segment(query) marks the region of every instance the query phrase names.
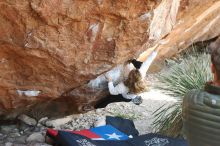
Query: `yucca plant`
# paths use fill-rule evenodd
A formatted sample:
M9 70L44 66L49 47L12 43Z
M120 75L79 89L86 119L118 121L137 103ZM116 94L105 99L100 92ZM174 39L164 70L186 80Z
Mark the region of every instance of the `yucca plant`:
M164 105L157 110L153 113L155 118L153 124L153 125L157 132L170 136L174 137L181 136L182 124L182 99L186 93L193 89L203 89L206 82L212 80L212 75L210 67L210 63L211 63L209 54L205 52L201 52L195 51L187 52L185 54L180 56L180 59L174 60L168 60L168 68L160 73L158 76L158 84L154 87L161 90L166 94L170 95L178 100L173 104L168 106Z

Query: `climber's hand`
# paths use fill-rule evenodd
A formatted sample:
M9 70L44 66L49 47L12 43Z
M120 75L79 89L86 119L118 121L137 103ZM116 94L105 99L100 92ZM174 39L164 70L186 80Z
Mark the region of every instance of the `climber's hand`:
M110 76L105 75L105 77L109 83L110 81L111 83L112 79Z

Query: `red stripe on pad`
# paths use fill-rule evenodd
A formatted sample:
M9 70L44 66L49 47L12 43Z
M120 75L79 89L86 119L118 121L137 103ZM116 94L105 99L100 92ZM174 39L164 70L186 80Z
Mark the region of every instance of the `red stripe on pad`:
M58 131L53 129L47 129L47 133L51 135L52 136L56 137L58 135Z
M100 136L94 133L89 130L82 130L80 131L74 131L70 132L73 133L81 135L91 139L92 138L102 138Z

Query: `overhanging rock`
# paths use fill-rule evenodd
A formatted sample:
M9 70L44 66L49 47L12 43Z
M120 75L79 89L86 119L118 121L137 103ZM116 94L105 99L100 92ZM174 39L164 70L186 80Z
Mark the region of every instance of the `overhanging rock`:
M7 113L15 113L13 116L31 107L35 107L36 110L45 109L44 111L57 110L61 113L67 114L78 111L80 112L90 110L97 101L108 94L105 87L106 82L100 75L131 58L136 58L143 50L148 50L138 58L144 60L152 47L158 47L159 51L159 55L157 59L160 60L173 56L193 43L210 39L220 35L220 31L219 27L220 21L220 0L206 0L202 1L192 0L180 0L146 1L145 0L133 1L126 1L122 0L116 1L85 0L73 1L56 0L52 1L42 0L36 0L10 1L4 0L0 2L0 60L0 115L11 115ZM90 80L94 79L99 76L98 81L88 84ZM100 83L98 89L96 82Z

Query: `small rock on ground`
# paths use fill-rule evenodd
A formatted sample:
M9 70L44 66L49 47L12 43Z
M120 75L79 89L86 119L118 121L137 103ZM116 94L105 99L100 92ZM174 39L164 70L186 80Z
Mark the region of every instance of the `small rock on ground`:
M35 126L37 123L38 122L34 119L26 115L23 114L21 115L17 118L28 125Z
M43 133L38 132L40 133L34 133L29 136L26 140L26 142L30 143L31 142L40 142L41 143L45 142L45 137L41 134Z

